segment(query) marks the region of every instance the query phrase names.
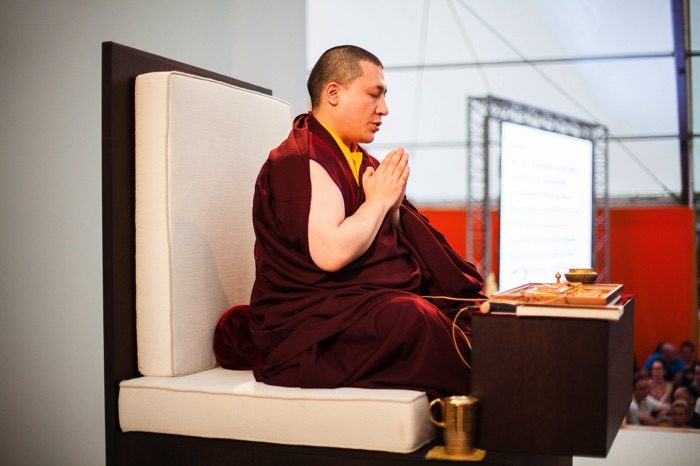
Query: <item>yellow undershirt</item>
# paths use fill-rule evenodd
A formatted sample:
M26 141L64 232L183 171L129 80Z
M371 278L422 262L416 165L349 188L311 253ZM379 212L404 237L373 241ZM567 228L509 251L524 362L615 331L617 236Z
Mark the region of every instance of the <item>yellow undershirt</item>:
M345 157L351 169L351 171L358 185L359 185L359 172L363 157L363 153L359 151L353 152L351 150L336 134L332 129L318 119L321 124L331 135L338 145Z

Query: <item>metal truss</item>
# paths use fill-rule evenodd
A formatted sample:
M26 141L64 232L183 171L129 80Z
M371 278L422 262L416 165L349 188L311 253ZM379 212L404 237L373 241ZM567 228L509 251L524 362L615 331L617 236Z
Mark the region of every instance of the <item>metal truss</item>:
M466 233L467 257L485 277L495 270L493 262L495 243L492 232L492 212L498 201L489 194L489 172L499 165L500 158L500 125L492 124L506 121L590 140L593 147L593 238L592 265L598 272L601 283L610 280L610 229L608 171L608 129L604 126L579 120L559 114L491 96L480 98L468 97L467 140L467 224Z

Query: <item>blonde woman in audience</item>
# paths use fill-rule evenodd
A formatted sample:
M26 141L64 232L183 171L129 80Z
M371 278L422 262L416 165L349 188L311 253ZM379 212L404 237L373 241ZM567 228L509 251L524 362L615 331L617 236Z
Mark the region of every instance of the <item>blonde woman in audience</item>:
M690 411L688 403L682 399L678 399L672 403L671 408L671 417L672 427L681 428L689 428Z
M698 406L700 406L700 399L696 400L692 396L690 391L687 387L683 386L679 386L674 390L673 395L673 402L680 400L684 400L687 404L689 410L694 407L696 407L694 411L690 413L689 422L689 427L694 428L700 428L700 412L698 412Z
M665 380L665 369L661 360L655 360L651 366L651 378L649 386L649 395L662 404L669 403L673 387L672 383Z

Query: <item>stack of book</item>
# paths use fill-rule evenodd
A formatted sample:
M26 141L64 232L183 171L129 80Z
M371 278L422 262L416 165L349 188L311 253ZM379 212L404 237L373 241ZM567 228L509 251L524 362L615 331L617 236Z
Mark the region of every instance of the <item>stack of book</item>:
M555 317L597 319L619 320L623 313L624 308L620 295L623 285L619 284L586 284L562 282L564 283L531 283L509 290L493 294L481 307L481 313L504 313L527 317Z

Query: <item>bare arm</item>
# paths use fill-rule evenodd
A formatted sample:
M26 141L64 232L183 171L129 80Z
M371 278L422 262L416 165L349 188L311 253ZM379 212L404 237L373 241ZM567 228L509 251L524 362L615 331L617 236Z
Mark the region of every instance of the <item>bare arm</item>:
M639 420L641 425L653 426L658 424L658 419L651 414L649 413L640 412L639 415Z
M664 392L660 399L659 398L659 402L663 404L667 404L670 402L673 388L673 384L667 381L664 385Z
M401 148L389 153L377 170L369 168L364 172L362 180L365 193L365 201L353 215L344 218L344 204L341 192L324 169L317 163L311 160L310 169L312 192L309 220L309 247L312 260L320 268L327 271L337 271L367 251L387 214L394 211L404 194L409 172L407 155Z

